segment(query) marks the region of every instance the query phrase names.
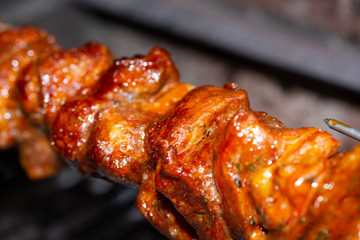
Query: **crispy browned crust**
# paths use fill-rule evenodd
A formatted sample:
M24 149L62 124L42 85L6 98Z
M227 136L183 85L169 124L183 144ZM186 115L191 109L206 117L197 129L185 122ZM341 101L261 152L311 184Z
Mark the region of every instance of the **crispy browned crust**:
M360 145L350 151L336 155L340 144L327 132L314 128L288 129L278 120L262 112L252 112L246 92L230 82L222 88L211 86L195 87L179 82L179 74L167 51L157 47L153 48L148 55L114 60L112 54L105 46L93 42L68 50L60 50L54 39L43 31L30 27L20 27L5 29L0 26L0 147L4 148L16 143L20 144L20 161L30 178L37 179L55 174L62 166L59 154L86 175L105 178L113 182L130 183L139 187L137 205L142 214L162 233L172 239L184 240L195 239L354 239L360 235L360 196Z

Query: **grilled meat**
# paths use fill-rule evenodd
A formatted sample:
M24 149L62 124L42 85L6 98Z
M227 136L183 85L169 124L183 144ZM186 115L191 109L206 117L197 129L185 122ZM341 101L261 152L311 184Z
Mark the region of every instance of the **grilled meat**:
M114 60L112 53L103 45L93 42L77 48L62 51L53 37L40 30L30 27L7 28L4 24L0 24L0 144L3 149L18 142L20 151L20 161L31 179L37 179L55 174L62 166L62 158L74 166L84 175L105 178L116 183L130 184L139 188L137 203L139 210L160 232L172 239L354 239L359 237L360 195L360 145L348 152L338 154L339 142L326 132L315 128L287 129L281 122L263 112L255 112L251 110L246 92L230 82L222 88L210 86L196 87L179 82L179 74L168 53L159 47L153 48L148 55Z

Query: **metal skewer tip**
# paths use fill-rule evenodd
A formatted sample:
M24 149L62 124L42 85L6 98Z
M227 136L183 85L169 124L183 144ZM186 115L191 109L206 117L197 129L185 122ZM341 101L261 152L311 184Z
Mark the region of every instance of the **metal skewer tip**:
M337 131L355 139L359 141L360 141L360 131L349 126L337 120L326 118L328 119L324 119L325 123L331 128Z

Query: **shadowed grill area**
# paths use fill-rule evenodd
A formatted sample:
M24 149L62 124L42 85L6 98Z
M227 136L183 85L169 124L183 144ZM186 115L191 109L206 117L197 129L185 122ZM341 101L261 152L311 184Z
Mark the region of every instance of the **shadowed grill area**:
M125 187L121 185L115 185L99 179L85 179L74 170L65 168L57 177L36 182L29 181L15 160L18 152L13 149L6 151L2 151L0 161L0 174L2 194L0 201L1 210L0 221L0 239L8 240L17 239L106 239L143 239L147 240L166 239L155 230L141 215L134 205L137 190Z

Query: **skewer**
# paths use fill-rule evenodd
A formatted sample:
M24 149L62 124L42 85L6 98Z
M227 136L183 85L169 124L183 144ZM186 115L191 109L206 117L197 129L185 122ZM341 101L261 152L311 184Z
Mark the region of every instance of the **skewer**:
M325 123L331 128L337 131L355 139L359 141L360 141L360 131L349 126L339 121L334 119L333 119L328 118L324 119Z

